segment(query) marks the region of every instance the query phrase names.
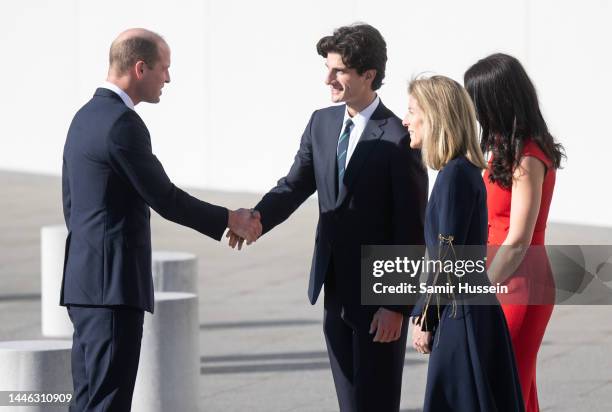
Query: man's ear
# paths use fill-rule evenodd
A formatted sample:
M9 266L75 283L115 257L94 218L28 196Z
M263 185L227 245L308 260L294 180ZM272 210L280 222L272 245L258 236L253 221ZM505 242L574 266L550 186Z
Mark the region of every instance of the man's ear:
M376 76L377 72L375 69L370 69L365 71L365 76L366 80L373 82Z
M144 73L145 66L145 62L141 60L138 60L133 67L135 77L140 80L142 77Z
M374 82L375 77L376 79L376 69L369 69L371 70L366 70L363 74L365 77L366 81L370 84L370 87L373 91L372 85Z

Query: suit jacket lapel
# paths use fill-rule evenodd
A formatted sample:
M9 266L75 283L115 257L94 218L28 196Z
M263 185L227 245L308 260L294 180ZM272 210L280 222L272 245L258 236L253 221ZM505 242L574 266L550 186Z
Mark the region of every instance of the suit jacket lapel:
M387 115L388 109L380 102L377 108L368 122L348 163L342 182L338 182L339 186L338 196L335 207L337 208L341 206L357 178L362 167L373 148L379 141L384 132L383 126L387 123Z

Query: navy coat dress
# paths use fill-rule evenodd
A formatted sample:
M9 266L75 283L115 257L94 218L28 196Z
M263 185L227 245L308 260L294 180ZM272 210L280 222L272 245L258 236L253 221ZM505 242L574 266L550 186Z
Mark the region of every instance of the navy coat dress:
M439 306L434 299L427 308L426 327L434 332L429 362L425 397L423 410L435 412L454 411L462 412L525 411L511 341L504 316L496 297L492 294L489 305L449 304ZM449 246L448 241L440 241L440 235L446 239L453 237L453 245L481 245L485 248L487 241L487 219L486 192L480 169L463 156L459 156L449 162L439 173L435 182L426 211L425 238L430 258ZM413 315L421 316L425 300L421 298L420 304L416 306Z

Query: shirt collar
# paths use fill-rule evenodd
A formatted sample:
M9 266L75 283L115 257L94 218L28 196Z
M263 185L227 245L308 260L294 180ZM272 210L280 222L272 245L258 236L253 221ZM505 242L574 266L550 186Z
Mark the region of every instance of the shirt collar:
M343 122L345 125L346 120L350 118L353 122L353 124L358 125L362 127L366 127L365 126L380 103L380 99L377 94L373 102L361 111L351 118L348 112L348 107L345 108L345 113Z
M105 88L110 90L116 93L122 100L126 106L133 110L134 110L134 106L133 102L127 93L123 90L113 83L106 81L100 87Z

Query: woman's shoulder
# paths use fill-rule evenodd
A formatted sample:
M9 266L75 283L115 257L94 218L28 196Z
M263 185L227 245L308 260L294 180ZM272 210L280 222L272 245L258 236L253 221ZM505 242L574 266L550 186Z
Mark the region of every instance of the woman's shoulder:
M458 156L447 163L440 172L439 175L445 185L451 185L457 187L472 187L477 188L483 183L480 169L472 163L464 156Z
M472 178L475 176L480 177L481 170L464 156L458 156L447 163L444 167L441 172L445 175L450 178L457 179L461 179Z
M532 139L528 139L525 143L522 150L521 157L534 157L541 161L547 167L545 168L550 168L552 165L552 161L544 152L540 147L537 142Z

